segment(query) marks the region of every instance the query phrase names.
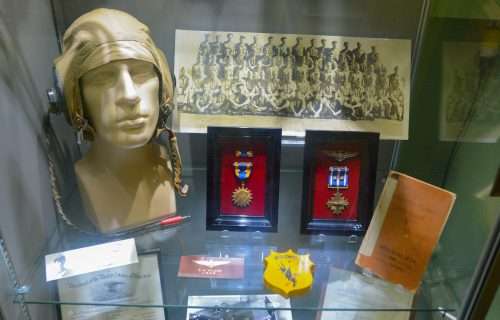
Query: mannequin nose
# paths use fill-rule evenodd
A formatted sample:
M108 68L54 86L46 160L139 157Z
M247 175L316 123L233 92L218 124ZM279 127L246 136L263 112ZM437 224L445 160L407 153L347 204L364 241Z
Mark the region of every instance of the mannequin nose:
M117 83L116 88L118 92L117 97L118 97L117 102L118 105L134 107L140 102L140 98L137 91L136 87L131 75L127 68L121 68L119 76Z

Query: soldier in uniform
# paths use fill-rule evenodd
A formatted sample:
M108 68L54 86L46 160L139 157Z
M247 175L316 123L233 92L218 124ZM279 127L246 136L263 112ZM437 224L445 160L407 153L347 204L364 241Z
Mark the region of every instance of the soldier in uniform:
M222 88L223 88L223 83L219 81L215 81L213 84L212 91L211 103L210 108L210 113L214 114L215 113L220 113L223 111L222 106L224 105L225 101L225 95Z
M362 118L363 116L362 110L359 98L356 95L352 94L348 94L347 98L344 102L344 118L352 120L358 120Z
M359 64L361 60L363 55L364 55L363 51L361 47L361 43L357 41L356 48L351 51L352 60L358 64Z
M387 98L388 88L388 82L385 65L384 67L382 64L376 73L375 87L377 99L378 102L381 106L381 113L384 118L390 118L390 103Z
M189 77L188 77L184 67L181 67L179 76L178 85L179 90L178 93L178 97L177 101L180 103L184 104L188 104L189 102L189 90L190 82Z
M350 109L346 109L345 105L347 97L345 91L346 90L339 90L335 92L335 100L333 110L332 112L334 116L334 118L343 119L347 119L349 118L345 115L349 113Z
M295 83L300 83L306 80L305 79L305 78L308 68L305 64L298 65L294 64L293 66L292 75L292 81L297 82Z
M232 87L234 88L233 89L232 94L231 93L230 100L233 105L233 109L237 114L241 114L243 110L243 106L248 102L248 98L243 94L243 89L242 91L243 84L239 83Z
M367 64L368 66L372 66L375 68L377 65L379 61L379 55L377 51L375 46L371 46L371 50L368 54L367 57Z
M235 65L231 63L229 63L224 66L224 73L223 86L224 92L229 92L232 84L235 79L234 78Z
M375 94L375 85L374 87L375 81L375 75L373 71L373 66L368 66L366 71L363 75L362 88L367 92L369 96L374 96Z
M271 36L268 37L268 42L262 47L261 54L259 58L262 62L262 65L266 66L270 66L272 64L273 50L272 41L273 37Z
M393 73L389 75L389 90L390 92L395 91L400 88L400 80L398 70L398 66L395 66L393 70L395 71Z
M245 73L246 68L241 64L235 64L234 67L233 76L233 80L235 83L244 81L245 77L246 77Z
M226 41L223 42L220 47L220 53L219 57L218 62L223 64L228 65L230 64L231 50L231 42L233 37L233 33L228 33L226 36Z
M224 81L226 77L226 70L227 66L224 60L220 61L219 62L216 66L217 70L217 77L220 81Z
M350 72L349 76L349 80L351 88L352 94L358 97L361 95L361 86L363 75L359 70L358 64L354 62L353 66L353 70Z
M202 67L200 62L198 61L192 66L191 71L191 77L195 86L200 81L201 81L203 76L202 71Z
M358 62L359 70L363 73L367 72L368 67L367 60L367 56L364 52L360 57L359 61Z
M289 48L286 43L286 37L281 37L280 40L280 44L278 47L278 54L284 66L287 66L289 62L289 54L290 56Z
M220 85L220 81L218 77L217 78L218 70L218 66L216 65L210 65L205 67L206 71L205 77L203 80L203 84L205 87L206 91L211 92L218 86Z
M398 66L394 66L393 73L388 76L388 98L391 103L391 108L390 115L391 119L402 120L403 116L404 100L403 94L400 88L400 79L398 71Z
M257 66L257 38L255 35L253 38L253 42L249 44L246 45L246 49L245 62L247 67L252 68L256 66Z
M313 61L311 62L315 65L319 57L315 43L315 39L313 37L310 41L310 46L305 49L306 57L307 57Z
M378 70L376 80L376 85L377 95L380 96L384 97L387 95L388 87L388 80L386 67L383 65L381 65Z
M347 66L345 62L341 59L341 63L338 65L338 69L336 71L334 81L334 85L335 89L337 92L347 88L347 79L348 75Z
M314 68L309 71L309 77L308 79L311 86L313 88L317 90L319 90L321 74L320 67L318 63Z
M245 44L244 42L245 36L241 35L238 43L235 44L233 51L233 60L235 64L239 65L243 65L244 61L245 51Z
M320 91L320 100L322 112L325 115L327 115L329 110L331 113L333 109L333 104L335 95L335 91L334 91L331 83L326 86L323 87Z
M333 56L335 50L336 42L337 41L332 41L332 46L331 48L325 47L324 48L322 51L322 59L324 64L328 63L328 64L332 65L330 64L334 61Z
M200 44L198 51L198 54L197 63L200 62L205 65L210 63L209 47L208 43L209 39L209 34L207 33L208 34L204 34L204 39Z
M319 60L317 60L320 66L321 70L325 69L324 68L324 64L327 60L324 59L324 51L326 47L326 40L324 39L322 39L320 40L321 44L320 46L316 48L316 55L318 59Z
M296 67L300 67L303 65L304 59L304 49L302 46L301 42L302 38L297 36L296 41L291 50L291 53L294 61L293 62Z
M352 57L350 49L349 51L349 46L348 42L344 42L344 48L340 51L339 56L339 60L343 60L347 65L350 69L352 65Z
M218 56L219 56L220 48L219 36L217 35L215 35L215 39L214 41L209 43L209 62L210 64L214 64L215 63Z
M289 69L287 66L283 65L283 66L279 68L278 73L278 81L280 85L280 87L285 88L288 84L290 80L291 76L290 72L289 74Z
M337 41L332 41L331 44L331 59L332 63L337 63L338 65L338 60L337 45Z
M295 90L294 92L290 92L288 96L287 103L288 101L288 109L290 112L289 114L294 116L297 117L302 117L302 115L306 108L304 99L300 94L299 90Z
M193 95L194 104L196 108L200 113L204 113L208 108L210 105L210 96L202 82L199 87L198 85Z
M390 117L392 119L399 120L403 120L404 106L404 96L402 90L398 88L398 89L391 91L390 92L388 99L389 100L391 104L391 108Z
M268 83L272 81L272 70L271 66L268 66L264 65L263 61L261 59L259 62L259 77L261 85L265 88L269 87L268 86Z
M306 104L307 110L311 113L314 118L319 118L320 115L323 107L322 102L319 96L318 91L314 90L315 91L310 91L308 95L306 97Z

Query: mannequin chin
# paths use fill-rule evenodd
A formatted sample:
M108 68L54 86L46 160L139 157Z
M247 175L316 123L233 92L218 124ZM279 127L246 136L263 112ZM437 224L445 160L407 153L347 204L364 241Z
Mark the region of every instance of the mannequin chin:
M82 198L88 214L100 231L105 233L130 228L175 212L175 198L172 182L172 169L159 161L162 151L159 145L149 143L155 133L159 115L159 80L153 65L144 61L128 59L111 62L90 71L81 77L80 84L85 112L95 132L89 152L74 165Z

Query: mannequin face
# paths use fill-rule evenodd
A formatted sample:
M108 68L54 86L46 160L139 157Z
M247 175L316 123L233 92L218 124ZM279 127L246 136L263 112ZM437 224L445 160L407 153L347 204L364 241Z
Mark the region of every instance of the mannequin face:
M129 59L112 62L92 70L83 75L80 82L85 110L96 133L96 138L113 145L124 148L135 148L145 145L154 134L159 116L159 80L153 65L147 62Z

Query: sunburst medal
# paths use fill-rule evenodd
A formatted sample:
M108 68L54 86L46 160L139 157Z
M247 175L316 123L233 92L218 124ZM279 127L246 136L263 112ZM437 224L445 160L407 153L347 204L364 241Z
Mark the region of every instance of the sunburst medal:
M253 197L252 192L246 187L245 182L250 177L253 167L253 163L248 161L244 162L235 161L233 164L235 174L237 178L240 182L240 186L235 189L232 194L232 200L233 204L237 207L243 208L247 207L251 204ZM245 152L237 151L236 154L237 157L242 157L243 153L247 157L251 157L254 155L250 152Z
M249 206L253 198L252 193L247 187L246 188L243 182L242 185L238 187L233 191L232 196L232 201L235 206L242 208Z

